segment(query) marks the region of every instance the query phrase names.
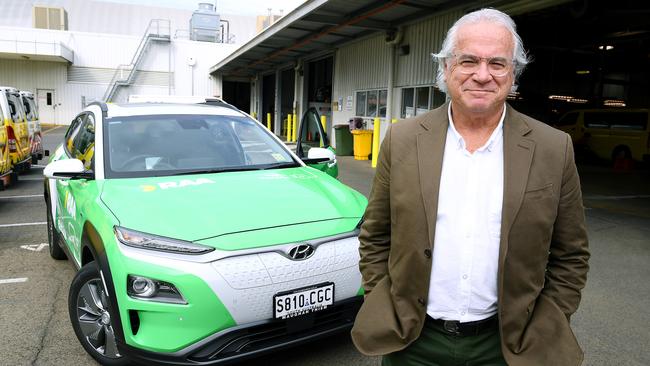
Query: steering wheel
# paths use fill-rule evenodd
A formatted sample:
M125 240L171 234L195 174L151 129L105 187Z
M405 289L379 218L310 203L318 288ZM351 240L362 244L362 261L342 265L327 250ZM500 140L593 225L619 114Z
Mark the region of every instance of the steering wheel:
M143 169L145 168L145 159L150 158L154 158L154 156L144 154L140 154L132 157L128 159L120 166L119 170L129 170L132 168L137 167L136 163L142 165ZM157 170L172 170L177 168L168 161L163 161L162 158L150 168Z

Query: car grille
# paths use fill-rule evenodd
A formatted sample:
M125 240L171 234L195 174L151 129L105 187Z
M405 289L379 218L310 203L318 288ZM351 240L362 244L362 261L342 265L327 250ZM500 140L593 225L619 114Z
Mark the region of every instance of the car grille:
M316 249L312 257L301 261L295 261L278 252L266 252L225 258L211 263L221 279L217 294L238 324L273 318L272 300L276 293L326 282L335 282L335 301L353 297L358 293L361 283L361 278L358 268L359 255L357 237L350 237L320 244Z

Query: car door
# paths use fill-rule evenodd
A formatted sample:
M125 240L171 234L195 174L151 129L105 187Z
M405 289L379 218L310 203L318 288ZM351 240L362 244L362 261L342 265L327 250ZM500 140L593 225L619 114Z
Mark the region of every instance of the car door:
M57 215L58 229L62 234L68 248L77 263L80 263L81 236L84 222L84 210L96 189L95 182L84 179L73 179L69 180L56 180L58 196ZM95 126L95 116L89 112L77 117L68 131L64 144L65 154L64 159L78 159L82 161L87 170L91 170L94 166Z
M296 154L301 158L307 157L310 149L315 147L326 148L335 153L334 149L330 144L326 133L320 121L320 118L316 109L312 107L307 110L303 116L298 129L298 139L296 147ZM336 179L338 173L338 167L336 162L334 163L322 162L323 163L312 164L308 165L314 168L325 172Z

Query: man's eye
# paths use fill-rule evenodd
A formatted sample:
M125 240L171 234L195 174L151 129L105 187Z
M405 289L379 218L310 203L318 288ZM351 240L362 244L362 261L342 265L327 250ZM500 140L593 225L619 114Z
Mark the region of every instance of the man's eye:
M470 67L475 65L479 63L478 62L477 60L469 59L462 59L458 61L461 66Z
M507 65L505 61L501 60L491 60L490 62L490 66L493 68L498 69L502 69L506 68Z

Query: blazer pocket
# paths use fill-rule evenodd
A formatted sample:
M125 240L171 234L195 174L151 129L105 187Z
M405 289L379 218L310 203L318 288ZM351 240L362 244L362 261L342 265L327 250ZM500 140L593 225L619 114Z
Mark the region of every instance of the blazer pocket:
M537 200L545 198L551 197L553 192L553 182L538 188L533 188L526 191L524 197L525 200Z

